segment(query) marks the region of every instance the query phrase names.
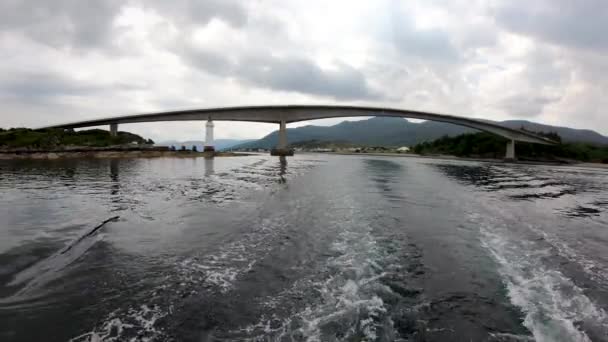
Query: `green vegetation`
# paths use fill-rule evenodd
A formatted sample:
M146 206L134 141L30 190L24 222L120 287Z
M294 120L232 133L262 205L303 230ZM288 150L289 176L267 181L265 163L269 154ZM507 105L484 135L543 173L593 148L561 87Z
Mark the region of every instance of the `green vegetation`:
M7 130L0 129L0 148L5 149L25 148L30 149L40 149L51 150L70 146L87 147L103 147L121 145L125 145L135 143L140 145L145 144L150 145L155 143L151 139L147 140L137 135L126 132L119 132L116 137L111 136L109 132L104 130L98 129L75 131L60 129L47 129L35 130L23 128L12 128Z
M453 137L445 137L429 142L424 142L416 145L412 148L413 152L420 154L441 154L468 157L495 158L499 159L504 157L507 140L501 137L483 132L471 134L464 134ZM516 145L516 154L519 159L555 160L566 159L589 162L597 162L608 163L608 146L598 146L586 143L564 143L557 145L545 145L517 142ZM557 141L561 141L561 138L555 133L538 133Z

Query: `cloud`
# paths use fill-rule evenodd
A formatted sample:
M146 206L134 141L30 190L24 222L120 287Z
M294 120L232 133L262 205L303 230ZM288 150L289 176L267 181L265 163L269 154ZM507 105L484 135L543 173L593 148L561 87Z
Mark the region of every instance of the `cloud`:
M339 100L352 100L379 99L380 95L369 89L365 77L359 70L342 63L334 65L332 69L323 69L310 60L300 57L294 57L278 58L270 56L247 58L238 66L238 74L242 75L243 79L252 84L280 91L292 91L326 97L332 97Z
M194 0L174 0L170 1L162 0L141 1L142 7L156 11L159 15L169 17L177 25L183 25L185 24L203 26L214 18L218 18L236 27L242 27L247 23L248 15L241 2L230 0L206 0L202 1Z
M407 1L310 0L305 2L285 0L245 2L233 0L102 0L91 2L75 0L0 0L0 126L47 124L105 116L190 108L256 104L320 103L360 104L433 111L498 120L524 118L550 124L596 129L608 134L608 123L605 119L607 81L605 77L608 22L607 4L600 0L562 1L499 0L491 2L459 0ZM157 140L200 138L201 126L176 123L134 125L127 127ZM257 137L266 133L274 127L229 123L218 126L217 136Z
M301 56L292 56L278 57L268 54L236 56L234 52L228 54L218 51L211 51L190 46L184 49L182 56L185 60L201 70L223 77L228 77L255 87L260 87L277 91L294 92L333 98L339 100L350 100L381 99L380 94L371 89L367 83L365 75L360 71L344 63L333 64L331 69L322 68L312 61Z
M95 1L91 2L75 0L55 0L51 1L41 0L10 0L0 2L0 31L21 34L40 43L56 47L68 47L99 48L104 46L112 40L113 21L121 8L122 2L118 0Z
M513 1L509 0L498 6L495 10L495 16L498 22L509 30L560 45L586 49L608 49L608 38L606 34L608 30L608 3L603 0L557 1L550 0L524 1Z
M554 97L539 96L532 94L519 94L517 95L510 96L500 101L499 105L503 107L506 111L516 117L525 118L529 118L536 117L542 114L544 107L560 100L560 98Z
M117 92L131 92L140 89L144 85L124 82L116 82L106 83L95 80L78 78L56 72L11 71L3 73L0 77L0 99L14 101L33 102L48 105L59 102L63 99L71 97L103 97L110 94L115 96Z
M459 53L453 45L445 31L436 28L426 29L416 29L412 24L409 17L405 15L393 15L390 24L390 34L393 43L402 56L417 57L425 59L428 61L451 62L457 62L459 59Z
M180 0L170 1L158 0L125 2L118 0L83 1L77 0L10 0L0 2L0 32L18 33L39 43L59 48L88 49L108 49L126 28L120 27L115 21L126 7L133 5L156 12L176 25L204 26L215 17L235 26L243 26L247 21L247 14L244 8L238 2L229 0Z
M0 98L5 98L20 99L24 101L34 101L38 102L62 96L77 96L90 94L102 90L102 87L86 82L55 73L48 72L44 73L38 72L17 72L9 74L4 74L1 76L0 89Z

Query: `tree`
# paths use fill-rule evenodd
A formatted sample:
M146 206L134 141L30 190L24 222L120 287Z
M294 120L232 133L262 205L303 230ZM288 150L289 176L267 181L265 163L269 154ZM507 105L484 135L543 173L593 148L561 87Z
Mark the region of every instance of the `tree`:
M192 147L192 151L195 152L197 152L197 148L196 145L193 145Z

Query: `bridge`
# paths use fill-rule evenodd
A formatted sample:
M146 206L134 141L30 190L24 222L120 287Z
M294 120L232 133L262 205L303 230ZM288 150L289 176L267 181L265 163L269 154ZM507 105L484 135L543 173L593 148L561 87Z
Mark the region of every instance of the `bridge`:
M436 121L464 126L491 133L508 139L505 160L515 160L515 141L550 145L558 144L554 141L530 132L510 128L488 120L476 119L444 114L389 108L358 106L324 105L271 105L269 106L245 106L184 110L143 114L113 117L68 123L44 127L70 129L96 126L109 125L111 134L116 135L118 131L118 124L172 121L207 121L206 128L205 150L213 152L213 121L242 121L272 123L279 124L279 139L277 147L273 150L272 155L289 155L294 153L288 149L286 127L287 123L318 119L342 117L379 116L400 117Z

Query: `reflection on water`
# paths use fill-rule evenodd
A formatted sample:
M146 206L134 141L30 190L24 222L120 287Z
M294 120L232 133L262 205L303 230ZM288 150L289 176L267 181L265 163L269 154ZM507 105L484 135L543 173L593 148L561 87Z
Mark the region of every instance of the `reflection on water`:
M214 168L215 158L205 158L204 160L205 174L204 172L205 177L208 177L214 174Z
M404 172L404 167L400 164L390 160L372 159L367 159L365 162L366 170L369 174L375 186L379 189L380 193L390 201L397 202L402 201L405 197L399 194L395 191L393 191L395 184L406 181L406 175Z
M117 195L119 192L120 187L119 178L119 160L114 159L110 159L110 178L113 183L111 186L111 195Z
M287 160L286 156L279 156L279 166L280 164L279 171L279 183L286 183L286 179L285 176L287 168Z

